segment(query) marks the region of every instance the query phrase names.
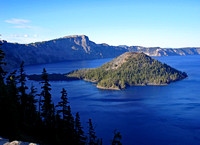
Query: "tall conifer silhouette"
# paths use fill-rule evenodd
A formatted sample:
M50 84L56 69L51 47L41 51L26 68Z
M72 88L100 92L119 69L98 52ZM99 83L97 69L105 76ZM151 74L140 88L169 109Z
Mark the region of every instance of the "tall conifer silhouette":
M75 124L75 133L76 137L75 141L76 139L76 144L79 145L84 145L85 143L85 139L86 139L84 135L83 127L81 125L80 119L79 112L76 113Z
M42 101L41 112L41 116L43 117L45 125L49 125L50 127L52 115L52 104L50 90L51 90L50 86L52 85L49 84L48 75L45 68L44 67L42 74L42 80L44 81L40 82L43 84L41 88L42 89L41 96L43 97Z

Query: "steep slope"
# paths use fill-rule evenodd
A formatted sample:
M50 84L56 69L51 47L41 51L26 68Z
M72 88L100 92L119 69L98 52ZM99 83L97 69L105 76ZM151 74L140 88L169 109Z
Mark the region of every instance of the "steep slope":
M179 71L175 69L152 58L143 53L133 52L126 52L118 57L107 63L106 63L100 67L93 69L85 69L74 71L68 74L67 76L70 77L74 77L97 83L97 87L103 89L113 89L117 90L126 88L126 86L141 85L165 85L170 83L171 82L183 79L187 77L187 74Z
M82 60L91 59L106 58L119 56L125 52L143 52L151 56L159 56L182 55L191 55L200 54L200 48L189 48L171 49L167 49L156 47L149 48L145 47L137 46L133 46L129 47L125 45L121 46L111 46L107 44L97 44L94 42L90 41L88 37L84 35L72 35L74 36L69 36L61 38L48 41L32 43L30 44L26 44L10 43L6 41L1 41L3 49L6 55L5 60L7 63L7 68L19 67L20 64L23 60L25 63L25 65L45 63L57 62L69 60Z
M87 36L83 35L73 35L75 36L70 36L57 39L48 41L27 44L9 43L5 41L2 41L3 45L3 51L6 53L5 62L7 62L7 68L19 67L20 64L23 60L25 63L25 65L36 64L45 63L58 62L68 60L80 60L93 59L102 58L115 57L127 51L126 49L120 47L116 47L103 44L97 44L89 40Z

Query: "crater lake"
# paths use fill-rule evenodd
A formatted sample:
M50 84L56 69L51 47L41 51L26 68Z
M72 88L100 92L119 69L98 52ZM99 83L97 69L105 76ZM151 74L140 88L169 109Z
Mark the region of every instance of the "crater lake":
M165 86L138 86L128 87L127 89L119 91L105 90L100 90L92 83L81 80L69 81L50 81L51 86L52 100L56 105L61 96L61 91L64 87L67 91L69 100L72 110L74 116L76 112L80 112L81 122L86 133L88 129L87 126L88 119L91 118L95 128L96 134L99 138L103 138L103 145L111 144L114 130L117 129L122 134L122 143L125 145L148 145L152 144L173 145L200 145L200 55L194 55L192 56L179 56L153 57L156 59L188 74L188 78L183 80L171 83ZM69 61L57 63L25 66L25 70L26 74L41 74L44 67L48 73L65 73L82 68L96 68L109 61L113 58L103 59L81 61ZM36 87L39 94L41 85L39 82L30 80L26 84L30 87L32 83Z

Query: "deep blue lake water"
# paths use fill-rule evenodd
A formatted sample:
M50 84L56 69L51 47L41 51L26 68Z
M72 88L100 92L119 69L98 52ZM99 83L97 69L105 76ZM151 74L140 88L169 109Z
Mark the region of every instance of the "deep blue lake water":
M154 58L158 60L187 73L189 77L184 80L172 83L166 86L144 86L130 87L124 90L120 91L101 90L96 88L96 86L91 83L80 80L67 82L67 81L50 82L52 86L52 100L56 103L59 101L61 88L65 88L67 90L70 103L73 113L80 112L82 125L87 129L87 121L91 117L95 127L96 135L103 138L104 145L111 144L114 129L118 129L122 135L122 143L125 145L159 145L157 144L166 145L200 145L200 55L195 55L193 56L180 56L158 57ZM26 65L25 70L27 74L41 74L43 67L45 67L48 73L64 73L81 68L92 68L100 66L104 63L109 61L112 59L98 59L100 60L76 61L47 64L27 66ZM28 81L28 85L33 84L38 87L38 92L40 87L39 82L32 81Z

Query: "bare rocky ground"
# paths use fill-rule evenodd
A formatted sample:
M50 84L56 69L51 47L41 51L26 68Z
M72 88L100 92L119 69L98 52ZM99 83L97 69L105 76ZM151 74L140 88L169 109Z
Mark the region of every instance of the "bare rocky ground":
M3 139L5 138L0 137L0 145L36 145L38 144L26 142L18 141L13 141L11 142L7 139Z

